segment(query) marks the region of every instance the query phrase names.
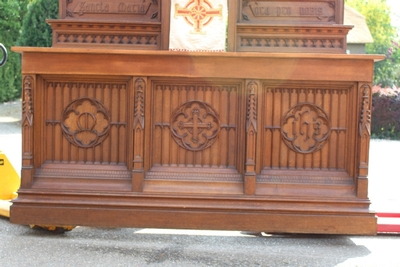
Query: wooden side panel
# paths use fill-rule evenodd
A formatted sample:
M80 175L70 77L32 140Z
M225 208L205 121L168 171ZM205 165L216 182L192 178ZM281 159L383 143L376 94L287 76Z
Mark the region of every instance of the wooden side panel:
M154 145L152 149L152 167L212 168L223 169L234 169L241 172L244 167L240 166L238 155L232 151L237 151L238 145L238 134L240 122L237 113L240 103L241 84L232 82L215 82L193 81L181 82L176 80L166 81L152 80L153 100L152 108L153 120L153 132L152 141Z
M35 188L81 190L132 191L132 176L134 148L132 132L134 94L133 85L131 78L117 77L105 77L55 76L38 76L37 82L36 95L41 96L35 103L39 108L37 112L41 119L35 126L34 138L35 165L31 186Z
M144 183L144 192L165 192L207 194L243 194L244 157L245 143L243 141L245 120L242 114L245 99L243 95L244 88L243 81L227 80L177 79L164 79L154 78L150 79L151 93L150 113L152 117L148 132L147 146L149 151Z
M94 80L90 81L77 79L68 80L58 79L49 79L44 81L44 120L45 124L44 139L44 161L48 163L99 165L122 165L127 166L127 140L128 136L127 129L128 82L115 80L108 81Z
M284 84L265 82L263 86L262 98L263 104L262 121L263 129L261 142L263 149L261 156L261 173L258 177L259 182L276 183L288 183L338 185L353 185L354 167L351 163L352 154L348 147L354 147L351 123L353 119L353 114L349 113L350 105L349 99L356 93L351 84Z
M344 147L346 143L349 115L346 108L350 85L346 88L334 87L329 89L312 85L305 86L310 88L284 86L264 84L263 91L263 101L264 105L263 118L264 132L263 144L270 150L263 157L263 168L267 169L342 170L346 170L346 155ZM315 125L310 125L308 120L296 115L296 111L303 115L311 114L310 119L315 119ZM318 115L321 120L317 121ZM280 155L274 157L271 155Z

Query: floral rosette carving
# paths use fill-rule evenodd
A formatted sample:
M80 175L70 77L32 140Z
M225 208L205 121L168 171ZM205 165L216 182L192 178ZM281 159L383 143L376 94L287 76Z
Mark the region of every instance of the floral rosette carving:
M91 98L81 98L72 102L67 106L62 115L62 121L61 125L64 135L71 143L80 147L93 147L103 142L108 135L110 127L110 114L106 107L100 102Z
M305 102L306 103L300 103L289 110L283 118L281 122L281 132L283 140L288 147L296 152L303 153L312 153L321 149L327 141L331 132L331 127L329 118L324 110L314 104Z
M206 102L198 101L188 101L177 108L173 113L171 117L171 132L174 139L181 147L193 151L198 151L203 150L211 146L217 138L220 130L220 123L219 116L216 110Z

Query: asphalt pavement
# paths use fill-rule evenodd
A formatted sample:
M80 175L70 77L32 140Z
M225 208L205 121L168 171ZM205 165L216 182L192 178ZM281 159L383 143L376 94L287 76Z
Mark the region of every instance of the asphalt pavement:
M11 224L8 219L0 217L0 267L15 266L19 267L76 266L277 266L319 266L323 267L336 266L366 267L371 266L400 266L400 235L355 236L339 235L296 235L292 234L276 235L254 235L232 231L206 231L162 229L100 228L78 227L67 233L59 235L42 230L31 229L27 226ZM372 140L370 153L369 195L372 202L371 209L378 211L390 211L400 213L400 178L398 167L400 160L400 141ZM0 148L19 172L21 165L21 101L0 104Z

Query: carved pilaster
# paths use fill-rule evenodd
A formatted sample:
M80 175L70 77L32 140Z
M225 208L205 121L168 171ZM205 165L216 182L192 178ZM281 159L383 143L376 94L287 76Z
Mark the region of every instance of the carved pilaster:
M255 81L249 81L246 88L247 94L247 108L246 131L246 149L245 188L245 194L255 194L256 178L255 170L256 156L257 132L257 101L258 83Z
M133 191L139 192L143 190L144 168L144 129L145 125L144 108L145 104L144 99L144 94L146 87L146 83L143 78L137 78L134 84L135 99L134 108L133 134L134 146L134 155L132 175L132 179Z
M34 76L24 76L23 81L23 93L22 116L22 177L21 188L27 188L31 187L33 176L34 161L33 160L34 146L33 133L34 113L33 102Z
M371 85L367 84L364 84L359 87L359 91L361 98L360 113L359 126L358 147L359 153L358 168L357 191L357 196L360 198L367 198L368 192L368 179L367 181L368 171L369 151L371 131L371 107L372 103L371 96Z

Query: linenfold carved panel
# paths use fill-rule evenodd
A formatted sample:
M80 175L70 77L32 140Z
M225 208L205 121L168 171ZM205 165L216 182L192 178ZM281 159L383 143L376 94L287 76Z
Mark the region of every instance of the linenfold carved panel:
M280 85L271 85L266 82L263 86L263 101L262 124L264 128L260 144L263 148L262 163L263 169L293 170L297 169L304 170L312 169L319 170L348 170L349 165L347 161L350 151L346 145L349 137L348 127L351 120L349 116L348 104L354 93L351 89L353 85L348 84L304 86L292 84Z
M299 153L311 153L320 150L325 144L330 134L331 130L329 118L325 111L316 105L305 102L303 103L299 103L288 111L283 118L281 124L281 131L284 142L289 148Z
M73 163L96 164L126 164L127 156L127 126L128 82L120 81L70 81L50 80L44 82L44 106L43 106L45 121L43 137L45 141L44 156L46 163Z
M175 80L152 80L153 95L152 112L153 116L152 123L152 167L167 167L226 168L237 169L239 163L238 143L240 116L237 115L237 111L241 105L240 94L242 87L240 83L224 82L185 81Z

